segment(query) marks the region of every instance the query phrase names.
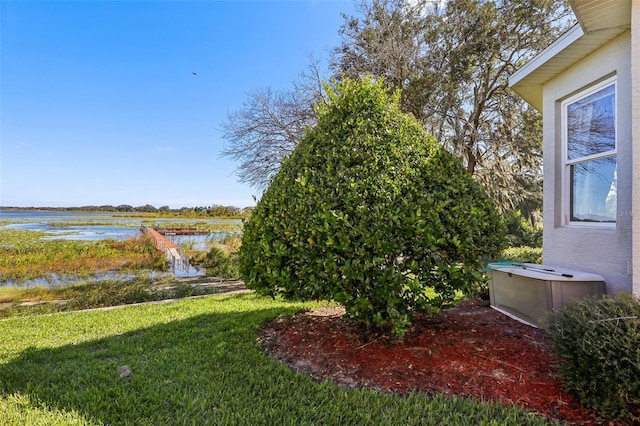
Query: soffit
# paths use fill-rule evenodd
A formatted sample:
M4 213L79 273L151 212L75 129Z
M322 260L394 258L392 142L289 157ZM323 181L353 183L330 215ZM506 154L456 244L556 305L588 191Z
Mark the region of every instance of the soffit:
M548 47L533 58L511 76L508 83L517 93L538 110L542 111L542 87L544 83L630 28L631 0L574 0L570 2L578 18L579 23L567 31Z
M568 0L581 26L587 33L607 28L620 27L629 27L631 18L631 0Z

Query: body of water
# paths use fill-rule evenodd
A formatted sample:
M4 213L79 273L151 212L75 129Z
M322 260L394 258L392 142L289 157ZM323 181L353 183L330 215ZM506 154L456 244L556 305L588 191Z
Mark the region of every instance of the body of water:
M164 223L177 224L185 226L193 226L197 223L219 224L223 226L240 224L241 220L231 219L192 219L170 218L136 217L128 217L112 213L61 212L57 211L32 211L0 210L0 229L16 229L36 231L46 234L41 239L92 240L113 239L118 240L131 238L141 235L140 227L144 219L152 221L160 226ZM178 246L186 245L193 250L208 250L208 243L210 239L221 238L232 231L223 230L206 235L171 236L167 237ZM205 275L203 271L188 265L184 268L172 271L178 276L192 276ZM51 285L53 280L36 280L20 285ZM62 284L55 278L52 284L57 285ZM112 277L118 274L108 274Z
M242 222L237 219L206 219L201 218L193 219L172 218L128 217L112 213L59 212L55 211L26 211L0 210L0 229L20 229L38 231L46 234L45 239L93 240L108 239L125 239L133 237L139 234L143 220L149 220L160 226L164 223L177 224L183 226L193 226L197 223L228 225L238 225ZM174 244L186 243L192 245L197 251L206 249L206 238L219 238L230 232L225 231L213 232L209 235L172 236Z
M133 237L139 234L140 219L117 217L112 214L69 212L23 211L14 211L0 210L0 229L16 229L37 231L48 234L42 238L49 239L91 240L110 239L125 239Z

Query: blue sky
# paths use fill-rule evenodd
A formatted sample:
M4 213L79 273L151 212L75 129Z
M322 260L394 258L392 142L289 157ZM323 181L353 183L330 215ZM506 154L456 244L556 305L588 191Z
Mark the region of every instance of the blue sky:
M0 1L0 206L72 206L118 204L166 206L253 205L254 189L237 181L234 162L219 155L224 143L220 124L226 119L227 113L241 108L248 92L261 88L286 89L308 64L310 53L321 60L325 70L330 49L340 44L338 30L343 21L340 13L355 14L352 0L228 1Z

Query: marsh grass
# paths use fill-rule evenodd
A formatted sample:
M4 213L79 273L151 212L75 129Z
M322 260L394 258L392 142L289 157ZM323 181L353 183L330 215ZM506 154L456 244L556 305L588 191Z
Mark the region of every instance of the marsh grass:
M154 292L153 290L157 283L147 276L140 276L128 278L108 279L97 281L85 281L72 285L48 287L40 286L23 288L9 287L0 287L0 303L5 304L0 311L0 318L86 309L122 305L162 299L169 296L164 293Z
M55 275L65 277L85 277L111 271L132 271L144 269L167 270L167 265L163 255L156 250L152 238L145 236L123 240L114 240L82 241L58 239L41 239L48 234L26 230L0 229L0 282L16 282L44 278L50 278Z
M180 220L172 221L168 220L160 222L152 219L142 221L142 224L148 227L161 228L182 228L189 227L202 230L206 230L212 233L239 233L242 229L242 221L235 219L220 219L208 221L178 221Z
M242 234L226 234L216 238L212 238L212 243L216 245L228 254L235 253L240 249L242 238Z
M318 383L305 374L295 372L265 355L256 339L262 324L281 315L288 315L317 305L276 301L251 294L238 296L189 299L162 305L146 305L103 311L78 312L0 320L0 425L30 424L63 425L73 424L92 425L120 424L159 425L209 424L214 425L401 425L461 425L546 424L541 417L498 404L438 395L416 394L404 397L362 389L347 389L328 383ZM124 366L131 372L120 376L118 368Z
M240 276L238 262L238 253L241 243L241 235L237 234L225 234L221 236L211 237L207 239L208 251L193 251L189 254L191 264L205 269L207 275L225 278L237 278Z
M98 280L88 280L71 285L49 287L39 286L21 288L17 287L0 287L0 318L7 318L19 316L46 314L133 304L145 302L206 295L224 292L226 287L213 285L193 285L175 280L174 276L166 275L152 278L147 274L141 274L128 277L123 277Z

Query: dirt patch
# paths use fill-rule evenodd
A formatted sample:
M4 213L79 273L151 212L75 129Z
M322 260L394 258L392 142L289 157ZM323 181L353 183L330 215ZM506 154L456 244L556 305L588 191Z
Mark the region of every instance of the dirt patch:
M363 387L405 395L415 391L447 394L516 404L553 420L579 425L604 424L611 425L616 424L599 418L592 412L584 408L562 388L561 379L555 368L559 361L550 351L546 333L542 330L528 326L499 313L480 301L465 301L457 307L444 311L432 318L419 316L402 342L389 338L367 334L361 327L342 318L344 311L338 308L326 308L289 317L281 317L265 325L259 339L268 354L295 369L306 373L321 381L330 380L339 385L350 387Z

